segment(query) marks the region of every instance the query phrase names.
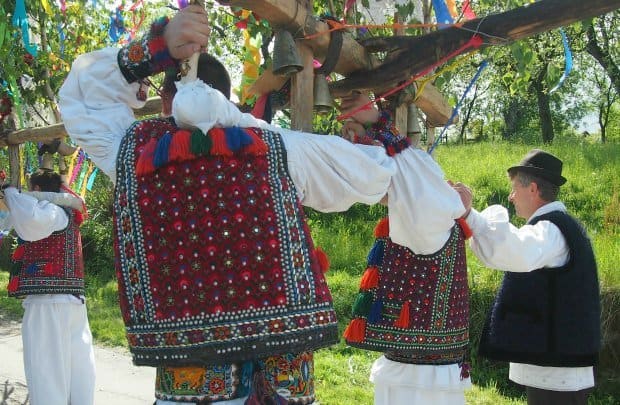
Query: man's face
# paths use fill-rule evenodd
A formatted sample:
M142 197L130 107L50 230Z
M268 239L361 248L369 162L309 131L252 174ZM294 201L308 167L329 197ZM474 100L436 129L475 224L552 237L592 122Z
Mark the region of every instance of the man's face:
M517 216L528 220L535 210L536 209L532 209L533 205L532 197L535 192L532 188L536 185L533 182L526 186L523 186L516 177L511 180L512 188L509 197L509 201L514 205Z

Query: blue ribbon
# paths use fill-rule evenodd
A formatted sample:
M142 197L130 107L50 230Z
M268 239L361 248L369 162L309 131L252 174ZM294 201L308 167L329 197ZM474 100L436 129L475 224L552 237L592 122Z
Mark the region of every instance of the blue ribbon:
M573 63L572 53L568 43L567 37L563 29L560 29L560 33L561 35L564 48L565 62L565 69L558 83L549 91L549 95L554 92L561 87L564 82L568 76L572 69Z
M27 52L34 57L38 56L37 55L37 49L36 45L30 45L29 31L28 18L26 14L25 4L24 0L17 0L16 2L14 11L12 19L12 24L16 27L20 27L22 32L22 38L24 47Z
M468 85L465 91L454 108L450 117L448 121L437 138L435 140L432 146L429 148L428 153L431 154L443 136L449 125L451 125L454 119L458 113L460 107L464 99L479 77L483 70L488 64L487 60L484 60L479 67L477 72Z
M92 190L94 183L98 170L98 169L96 166L89 178L86 187L88 191L90 191Z
M442 24L449 25L453 24L453 19L444 0L432 0L432 5L435 12L436 19L438 24ZM445 27L439 27L442 28L447 28Z
M109 37L113 43L117 43L121 36L127 32L124 25L124 20L121 12L121 8L120 6L116 9L115 13L110 15L110 18L108 34Z

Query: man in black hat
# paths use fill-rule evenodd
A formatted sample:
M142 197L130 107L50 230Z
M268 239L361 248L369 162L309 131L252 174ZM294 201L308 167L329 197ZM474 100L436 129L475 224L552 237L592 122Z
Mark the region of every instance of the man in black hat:
M472 230L471 247L476 256L489 267L506 272L482 333L479 354L490 359L510 362L509 379L526 387L529 405L587 404L587 398L594 384L593 367L597 360L601 342L600 323L600 301L596 262L590 240L583 226L568 213L563 203L557 200L559 189L566 181L562 174L562 160L547 152L534 148L519 164L507 169L513 186L509 198L515 207L517 216L527 219L526 225L518 228L509 223L508 211L503 206L493 205L480 212L471 208L472 194L468 186L458 183L454 186L468 211L466 219Z

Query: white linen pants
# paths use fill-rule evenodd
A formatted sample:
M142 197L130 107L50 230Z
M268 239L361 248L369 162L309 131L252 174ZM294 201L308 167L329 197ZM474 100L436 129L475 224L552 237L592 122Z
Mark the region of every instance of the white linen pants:
M59 295L57 300L53 294L43 297L28 297L23 304L25 311L22 324L22 336L24 352L24 366L31 405L93 405L94 399L95 367L91 333L88 322L85 303L72 296Z
M373 363L371 370L370 381L374 383L374 405L465 405L465 397L464 392L471 387L470 378L461 379L459 366L455 364L447 365L419 365L394 362L382 356Z

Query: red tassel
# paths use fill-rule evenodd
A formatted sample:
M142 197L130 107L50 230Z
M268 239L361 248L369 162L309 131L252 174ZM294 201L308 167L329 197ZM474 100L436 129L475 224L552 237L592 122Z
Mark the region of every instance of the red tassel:
M320 270L321 268L322 273L326 273L329 270L330 266L330 262L328 257L326 253L320 247L316 247L314 251L319 264Z
M374 230L374 234L375 238L381 238L388 237L389 235L389 217L383 217L377 224Z
M464 218L458 218L456 221L461 228L463 232L465 239L469 239L473 234L471 229Z
M265 155L268 151L268 146L258 134L253 129L247 128L245 129L247 133L252 139L253 143L244 148L245 153L257 156Z
M366 320L361 318L357 318L352 320L345 330L343 336L348 342L359 343L364 341L366 325Z
M183 161L192 159L194 156L191 152L190 146L191 144L191 132L186 130L178 130L173 136L170 144L169 151L169 161Z
M74 220L76 225L79 226L84 222L84 216L80 211L74 210Z
M233 156L233 152L229 149L226 142L226 138L225 131L221 128L213 128L208 132L207 136L211 136L212 141L211 155L229 156Z
M144 147L140 155L136 164L136 175L140 176L149 174L155 171L155 167L153 163L153 159L155 151L157 147L157 138L152 137L148 143Z
M18 288L19 284L19 277L17 276L13 276L15 277L11 277L10 281L7 286L7 289L9 293L15 292Z
M405 301L401 309L400 315L399 315L398 319L394 322L394 326L399 328L408 329L410 325L410 310L409 305L410 307L409 301Z
M362 277L360 285L360 290L367 290L378 287L379 273L377 267L373 266L368 268L367 268Z
M13 253L12 258L15 261L23 260L22 259L24 256L25 252L25 248L22 244L21 246L18 246Z

